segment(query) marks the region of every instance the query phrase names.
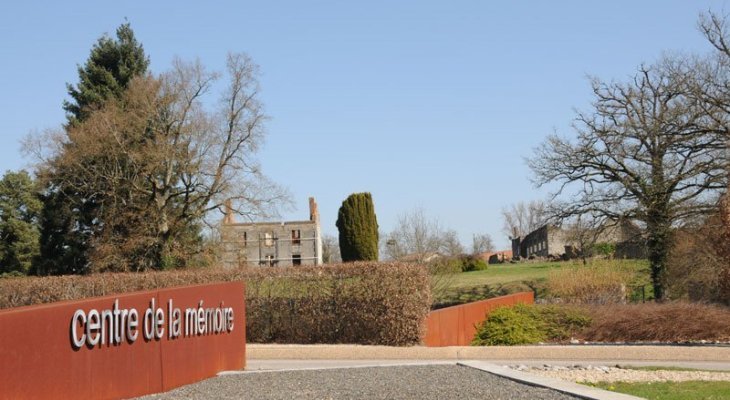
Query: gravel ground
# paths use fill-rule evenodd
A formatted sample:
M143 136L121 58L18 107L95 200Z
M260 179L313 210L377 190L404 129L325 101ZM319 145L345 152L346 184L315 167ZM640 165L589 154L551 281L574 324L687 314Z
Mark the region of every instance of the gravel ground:
M166 393L143 397L142 399L356 399L494 399L528 399L567 400L576 398L555 391L525 385L468 367L453 365L428 365L424 366L409 366L379 367L246 373L237 375L222 376L179 388Z
M560 366L546 364L540 367L530 367L523 365L512 365L511 368L521 371L554 378L576 382L644 382L667 381L730 381L730 372L688 371L677 371L665 370L651 371L628 369L616 367L584 365Z

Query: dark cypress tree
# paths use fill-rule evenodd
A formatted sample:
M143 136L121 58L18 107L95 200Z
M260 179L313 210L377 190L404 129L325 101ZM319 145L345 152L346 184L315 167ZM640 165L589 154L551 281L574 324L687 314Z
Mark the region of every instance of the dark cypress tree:
M74 178L66 176L65 171L53 171L49 176L45 176L45 192L42 198L44 204L41 216L40 256L35 262L34 271L39 274L84 273L88 268L87 252L90 240L101 225L97 217L99 207L103 200L91 193L85 193L72 189L63 182ZM146 74L149 62L142 46L136 39L128 22L117 28L116 39L103 35L92 48L88 59L84 65L78 67L79 81L76 85L67 84L70 101L64 101L63 107L67 114L67 129L85 120L92 111L100 106L108 99L119 98L134 77Z
M378 260L378 226L371 193L356 193L350 195L342 204L339 210L336 224L339 231L339 241L342 260L346 262L351 261Z

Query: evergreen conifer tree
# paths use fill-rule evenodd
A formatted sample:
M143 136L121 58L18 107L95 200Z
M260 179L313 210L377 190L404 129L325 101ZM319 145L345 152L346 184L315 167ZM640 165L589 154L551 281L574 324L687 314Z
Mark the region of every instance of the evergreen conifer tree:
M101 37L93 47L89 57L84 66L78 66L79 81L76 86L67 83L68 94L73 101L64 101L63 107L67 114L69 124L82 121L88 116L89 112L98 107L106 100L112 98L119 98L133 78L145 74L149 65L149 59L145 54L142 44L137 41L129 23L125 23L116 30L116 40L105 35Z
M41 207L41 203L38 197L37 184L29 174L24 171L16 172L8 171L0 181L0 239L0 273L13 272L28 273L34 257L38 256L38 240L39 236L38 223L38 217Z
M104 201L93 193L83 193L77 190L72 190L64 183L73 178L66 175L66 171L51 171L44 179L45 186L41 219L40 256L34 266L35 273L43 274L85 273L88 268L87 253L90 239L100 227L100 222L97 218L98 209ZM129 23L124 23L116 30L116 39L103 35L92 48L88 59L84 65L78 67L79 81L76 85L67 84L70 101L64 101L63 107L67 114L67 129L87 118L90 113L111 98L119 98L134 77L146 74L149 62L142 45L137 41ZM73 146L73 142L66 145Z
M342 260L346 262L353 261L378 260L378 226L371 193L356 193L350 195L342 204L339 210L336 224L339 231L339 241Z

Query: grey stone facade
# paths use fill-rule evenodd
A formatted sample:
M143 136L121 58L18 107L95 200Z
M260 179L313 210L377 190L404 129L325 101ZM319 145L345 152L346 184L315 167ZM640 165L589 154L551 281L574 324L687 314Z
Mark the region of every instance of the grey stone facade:
M321 232L318 209L314 198L309 198L310 219L305 221L247 223L236 223L229 212L221 225L221 235L223 243L223 253L222 258L224 267L229 268L245 266L282 267L304 265L322 265L322 249Z
M551 225L544 225L544 226L528 234L519 242L519 253L522 258L537 257L560 257L564 254L570 252L570 248L565 247L570 246L566 238L565 232L559 228Z
M545 225L528 234L523 238L512 238L513 257L518 255L522 258L538 257L567 258L573 258L580 252L579 245L572 239L570 234L559 227L551 225ZM645 244L641 236L641 230L635 225L628 221L622 221L614 225L609 226L595 232L595 243L613 243L616 247L615 258L646 258Z

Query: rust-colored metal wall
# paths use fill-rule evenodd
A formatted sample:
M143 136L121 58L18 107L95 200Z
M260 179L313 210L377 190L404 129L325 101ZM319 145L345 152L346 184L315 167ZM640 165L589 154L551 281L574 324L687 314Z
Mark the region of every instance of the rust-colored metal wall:
M109 399L126 398L163 391L210 377L222 370L236 370L245 368L245 307L243 282L191 286L26 307L0 311L0 399ZM139 313L140 325L136 341L75 348L71 332L72 320L76 310L109 310L118 298L120 309L136 309ZM203 300L203 308L219 307L222 302L233 309L233 330L226 332L168 338L168 299L173 299L174 308L180 308L184 319L186 309L198 307ZM164 334L161 339L144 340L142 319L153 298L157 307L165 309ZM79 329L77 339L83 333Z
M534 294L530 292L523 292L514 294L436 310L429 313L425 321L426 329L424 344L429 347L460 346L469 345L476 332L476 325L484 321L489 311L501 306L513 305L519 303L530 304L534 303Z

